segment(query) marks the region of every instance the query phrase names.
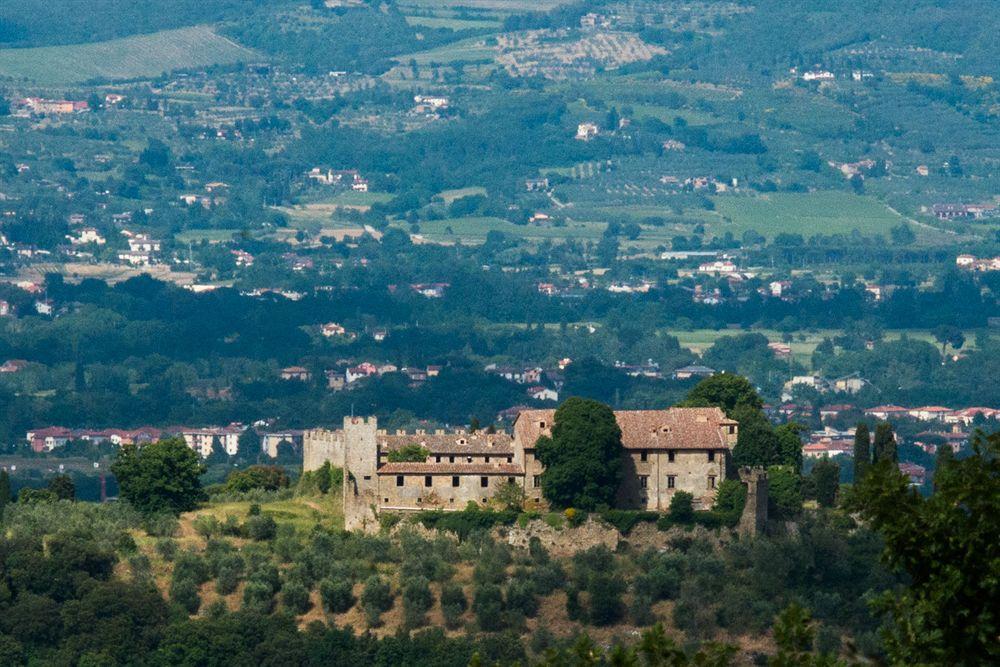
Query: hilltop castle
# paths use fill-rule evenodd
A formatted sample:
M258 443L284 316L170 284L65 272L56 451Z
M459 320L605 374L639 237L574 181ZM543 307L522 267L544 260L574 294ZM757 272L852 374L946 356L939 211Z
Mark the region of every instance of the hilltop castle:
M344 469L345 528L368 529L376 527L379 510L410 511L429 509L463 510L469 501L486 503L505 481L520 484L529 500L542 501L541 476L544 468L535 456L535 445L540 435L550 435L556 410L523 410L513 425L513 434L462 430L408 433L379 430L376 417L345 417L342 429L334 431L318 429L304 433L304 471L316 470L327 461ZM664 410L618 411L614 413L622 433L624 476L618 492L618 506L625 508L666 510L675 491L691 492L699 509L711 506L718 484L725 478L727 458L737 440L738 424L717 408L672 408ZM389 462L389 453L408 446L419 446L430 452L424 462Z

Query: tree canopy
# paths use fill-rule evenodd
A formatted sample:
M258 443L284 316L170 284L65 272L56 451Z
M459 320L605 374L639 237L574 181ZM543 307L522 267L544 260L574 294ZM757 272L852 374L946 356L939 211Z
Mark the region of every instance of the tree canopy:
M204 497L200 479L205 467L199 462L197 454L180 438L171 438L141 447L124 445L112 466L112 471L118 480L122 497L143 513L169 512L178 513L194 509L198 501Z
M896 664L994 664L1000 661L1000 643L996 642L1000 625L997 612L1000 607L1000 528L1000 433L987 437L977 433L973 443L974 455L961 460L947 459L935 476L936 492L928 498L921 497L891 459L880 458L857 484L850 505L883 536L885 543L884 560L910 577L909 586L881 596L877 607L890 617L882 632L890 662Z
M621 432L611 408L594 400L572 397L557 409L551 437L541 436L536 446L538 459L545 467L542 477L542 488L546 498L555 506L591 510L600 505L612 505L621 479L621 457L622 451Z

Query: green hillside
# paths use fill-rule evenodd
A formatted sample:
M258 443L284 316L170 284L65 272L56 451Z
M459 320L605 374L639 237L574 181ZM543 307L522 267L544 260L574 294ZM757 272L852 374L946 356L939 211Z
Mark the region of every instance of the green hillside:
M18 49L0 49L0 76L30 80L43 85L68 85L95 79L125 79L155 76L171 70L239 62L257 57L254 52L218 35L210 28L197 26L88 44Z

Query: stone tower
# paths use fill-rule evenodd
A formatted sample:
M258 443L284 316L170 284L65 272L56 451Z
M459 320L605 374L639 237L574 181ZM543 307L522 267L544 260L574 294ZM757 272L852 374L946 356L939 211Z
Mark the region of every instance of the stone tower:
M349 416L344 418L343 429L344 442L342 460L330 462L343 468L343 482L345 529L352 530L374 531L378 529L376 510L378 503L378 480L377 471L378 465L377 418L373 416L365 418Z
M746 503L737 529L741 535L754 536L765 532L767 524L768 492L768 479L766 469L762 467L740 467L739 473L740 480L744 483L747 489Z

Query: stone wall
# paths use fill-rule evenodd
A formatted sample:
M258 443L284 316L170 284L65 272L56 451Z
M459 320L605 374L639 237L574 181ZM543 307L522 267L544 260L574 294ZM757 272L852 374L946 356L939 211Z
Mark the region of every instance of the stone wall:
M306 472L318 469L325 461L330 461L331 465L341 466L344 454L344 442L340 432L323 429L313 429L305 432L303 436L303 471Z

